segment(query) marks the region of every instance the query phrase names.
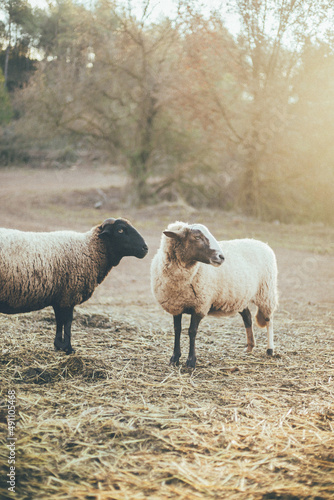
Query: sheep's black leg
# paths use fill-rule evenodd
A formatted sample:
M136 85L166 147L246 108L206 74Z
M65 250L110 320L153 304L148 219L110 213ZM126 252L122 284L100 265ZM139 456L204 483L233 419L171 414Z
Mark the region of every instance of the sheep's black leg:
M67 347L66 348L66 354L68 355L75 352L71 345L71 328L73 317L73 313L74 307L66 309L67 310L63 312L64 322L64 342Z
M241 312L240 313L241 315L246 329L247 345L247 352L252 352L253 348L255 345L255 341L252 326L252 317L250 312L248 308L246 308Z
M195 344L195 340L199 324L202 318L203 317L199 315L192 311L191 316L191 321L190 326L188 331L189 335L190 344L189 349L189 353L188 358L186 363L188 367L193 368L195 368L196 362Z
M173 354L170 360L170 365L174 365L178 366L179 364L179 359L181 355L180 342L180 337L182 328L181 324L182 320L182 314L174 316L173 315L174 325L174 349Z
M56 334L54 342L55 349L58 350L60 349L65 351L67 355L75 352L71 345L71 326L73 318L73 307L65 308L58 306L54 306L54 310L56 319ZM62 340L62 332L64 326L64 340Z
M62 333L63 329L63 325L60 321L58 317L58 313L57 313L55 308L54 308L56 320L56 334L55 338L54 343L55 350L59 350L61 349L63 344Z

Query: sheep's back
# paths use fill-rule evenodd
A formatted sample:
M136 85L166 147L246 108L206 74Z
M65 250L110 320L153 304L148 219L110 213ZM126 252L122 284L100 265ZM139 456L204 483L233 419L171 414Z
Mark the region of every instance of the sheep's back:
M214 308L222 307L224 303L226 308L226 313L230 313L241 310L245 307L266 289L271 286L276 289L277 271L275 254L269 246L261 241L249 239L240 239L238 240L222 241L220 244L225 260L219 268L211 268L209 272L212 276L213 288L216 287L216 292Z
M225 260L220 269L225 274L226 278L234 279L237 275L242 281L254 278L258 279L272 273L277 272L275 255L271 248L265 243L258 240L248 239L235 239L237 240L223 241L219 242L224 256Z
M69 306L86 300L83 296L91 294L95 287L89 281L94 281L94 277L87 270L91 260L87 247L90 233L77 233L69 231L61 231L46 233L23 232L15 230L0 229L0 312L22 312L42 308L55 303Z

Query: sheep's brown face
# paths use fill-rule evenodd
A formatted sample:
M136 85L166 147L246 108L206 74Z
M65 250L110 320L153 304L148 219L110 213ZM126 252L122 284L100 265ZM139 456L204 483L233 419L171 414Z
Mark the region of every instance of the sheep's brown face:
M190 265L196 262L200 262L218 267L223 263L224 259L221 248L216 240L205 226L200 224L196 224L186 228L179 232L168 231L164 231L164 234L168 237L174 238L178 240L178 251L185 263Z
M145 257L148 252L148 247L140 233L125 219L107 219L101 226L102 231L98 236L105 241L112 250L115 255L120 261L122 257L129 256L133 256L141 259Z
M221 249L217 241L213 237L209 231L204 231L195 227L190 229L189 234L185 242L186 252L187 257L191 260L213 265L214 266L220 266L224 260Z

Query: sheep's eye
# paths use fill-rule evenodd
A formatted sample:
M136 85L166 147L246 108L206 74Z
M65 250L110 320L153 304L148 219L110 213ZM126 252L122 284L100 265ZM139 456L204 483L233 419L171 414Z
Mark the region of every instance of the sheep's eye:
M202 238L198 235L196 236L195 237L196 240L200 240Z
M118 234L119 232L120 234L124 232L125 231L121 228L119 228L118 230Z

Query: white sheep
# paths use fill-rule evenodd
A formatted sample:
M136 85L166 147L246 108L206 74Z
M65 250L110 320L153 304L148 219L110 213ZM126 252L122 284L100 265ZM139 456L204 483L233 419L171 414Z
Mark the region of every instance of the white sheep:
M260 327L267 326L267 354L272 356L274 347L273 336L273 314L277 306L277 268L275 254L267 244L253 239L241 239L217 242L207 228L201 224L190 225L182 222L174 222L163 233L160 246L151 263L151 284L153 294L161 306L174 317L174 331L175 335L174 352L169 363L178 365L181 354L180 345L181 324L182 314L191 314L191 320L189 330L190 346L187 366L196 367L195 340L198 326L202 318L209 314L225 316L241 313L246 330L247 342L247 349L250 353L255 345L252 327L252 318L248 306L253 302L258 308L256 319Z
M143 238L127 220L110 218L85 233L70 231L38 232L27 232L11 229L0 228L0 313L11 314L28 312L52 306L55 312L56 324L55 348L63 350L68 354L74 351L71 345L71 328L74 306L89 299L97 286L102 282L112 268L118 265L122 257L129 256L144 258L148 250L147 246ZM64 339L62 333L64 327Z

